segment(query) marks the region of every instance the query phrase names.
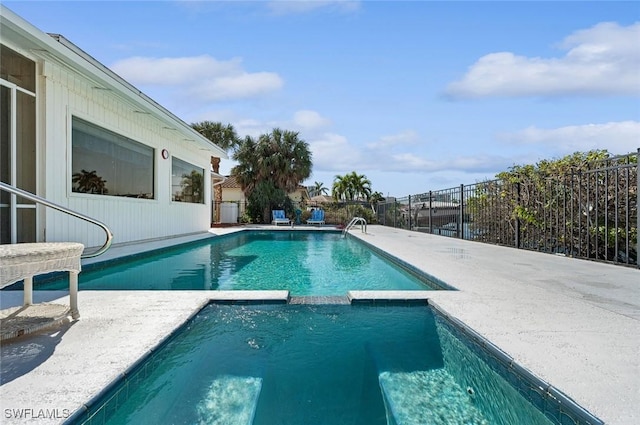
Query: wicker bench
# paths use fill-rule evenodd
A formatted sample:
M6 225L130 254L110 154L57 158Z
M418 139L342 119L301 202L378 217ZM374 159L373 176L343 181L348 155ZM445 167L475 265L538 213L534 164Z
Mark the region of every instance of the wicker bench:
M31 305L33 301L33 276L59 271L69 271L70 310L73 319L79 318L77 298L78 288L78 275L81 270L81 256L85 246L81 243L61 242L59 243L34 243L6 244L0 245L0 289L24 279L24 305Z

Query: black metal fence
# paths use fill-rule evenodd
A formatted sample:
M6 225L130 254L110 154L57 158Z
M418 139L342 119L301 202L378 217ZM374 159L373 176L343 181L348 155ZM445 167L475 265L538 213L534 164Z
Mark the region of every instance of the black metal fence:
M638 190L640 176L639 167L640 148L636 153L614 157L592 163L580 171L534 179L494 180L387 200L377 206L377 220L379 224L440 235L574 257L639 267L638 254L639 203Z

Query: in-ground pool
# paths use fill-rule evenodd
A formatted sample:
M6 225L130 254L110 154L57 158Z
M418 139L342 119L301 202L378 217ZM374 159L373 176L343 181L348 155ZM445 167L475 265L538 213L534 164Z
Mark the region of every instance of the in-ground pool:
M307 304L261 305L209 304L159 349L151 354L93 402L86 411L75 413L72 423L105 424L242 424L249 425L302 424L306 425L475 424L548 424L583 423L566 401L552 396L549 389L535 379L518 373L517 368L487 354L481 343L468 338L447 318L424 304L384 305L311 305Z
M312 231L242 231L231 235L210 238L206 240L112 262L85 267L79 277L79 289L85 290L289 290L291 295L345 295L348 290L425 290L437 288L436 284L430 284L427 277L392 262L354 238L342 238L340 232ZM36 289L67 289L66 275L55 281L36 283Z

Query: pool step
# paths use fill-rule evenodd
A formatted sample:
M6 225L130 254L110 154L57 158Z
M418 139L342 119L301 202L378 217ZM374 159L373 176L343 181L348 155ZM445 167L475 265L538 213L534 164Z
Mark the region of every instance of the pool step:
M484 425L489 423L473 404L472 397L457 384L449 373L444 369L435 369L426 371L400 372L383 372L378 375L386 411L388 425L449 424Z
M255 414L256 408L262 385L262 379L255 377L242 377L226 375L214 380L210 386L204 399L199 402L197 406L198 418L198 423L205 423L211 425L252 425Z

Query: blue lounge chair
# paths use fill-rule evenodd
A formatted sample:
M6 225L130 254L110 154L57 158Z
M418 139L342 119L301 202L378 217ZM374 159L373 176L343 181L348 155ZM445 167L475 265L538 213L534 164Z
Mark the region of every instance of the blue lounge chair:
M324 214L324 210L320 209L314 209L316 210L312 210L310 219L309 219L305 222L308 224L316 224L321 225L325 224Z
M272 210L272 224L276 225L283 224L289 225L290 224L290 220L285 216L285 211L283 210Z

